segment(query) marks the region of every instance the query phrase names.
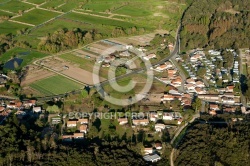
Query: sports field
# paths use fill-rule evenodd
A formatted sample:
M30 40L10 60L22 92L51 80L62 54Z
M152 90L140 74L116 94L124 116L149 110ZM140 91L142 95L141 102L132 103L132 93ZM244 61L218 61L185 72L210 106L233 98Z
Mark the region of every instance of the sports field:
M54 76L37 81L31 84L30 87L36 90L45 95L61 94L75 90L79 89L82 87L81 85L70 80L62 76L56 75L58 76Z

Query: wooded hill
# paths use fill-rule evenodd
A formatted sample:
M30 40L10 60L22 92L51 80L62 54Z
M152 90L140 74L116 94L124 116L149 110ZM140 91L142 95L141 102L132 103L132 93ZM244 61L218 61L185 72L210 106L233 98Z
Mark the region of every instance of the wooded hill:
M194 0L190 1L190 5L185 12L183 16L182 22L181 39L181 46L183 50L185 50L200 47L206 47L218 49L221 48L240 48L249 47L250 39L250 0Z

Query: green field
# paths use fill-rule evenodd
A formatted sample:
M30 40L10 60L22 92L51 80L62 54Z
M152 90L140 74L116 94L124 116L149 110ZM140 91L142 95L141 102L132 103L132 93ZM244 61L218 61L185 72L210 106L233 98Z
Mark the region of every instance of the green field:
M1 11L0 11L0 16L12 16L15 15L7 12Z
M4 4L0 5L0 9L5 10L12 12L17 13L20 11L28 10L29 9L35 6L28 4L27 4L17 0L12 0Z
M141 7L125 6L123 7L122 7L119 9L114 11L113 13L115 13L125 15L139 17L143 17L148 16L152 14L149 10L147 10L142 7Z
M45 95L52 95L61 94L75 90L79 89L82 87L81 85L70 80L62 76L56 75L58 76L54 76L41 80L37 81L31 84L30 87L36 90Z
M70 13L64 16L66 18L70 18L70 19L82 21L88 23L95 25L104 25L117 27L130 28L134 26L136 26L137 25L129 22L114 20L106 18L97 17L83 14L74 13Z
M66 2L63 0L51 0L53 1L49 1L40 7L47 8L55 8L60 5Z
M12 49L8 51L2 55L0 57L0 61L2 62L6 62L11 59L11 58L16 57L23 59L23 61L20 67L26 66L26 65L30 64L33 60L47 56L47 54L35 51L34 51L27 49L19 48L16 48Z
M75 64L78 64L80 67L81 68L88 71L92 71L93 69L93 68L95 61L93 60L91 60L80 57L77 56L72 54L62 54L64 55L60 55L59 57Z
M15 20L23 22L37 25L42 23L50 19L59 15L58 13L47 11L39 9L35 9L27 13L24 13L23 16L15 18L14 20Z
M3 21L5 22L0 23L0 34L10 34L8 33L16 34L17 32L17 30L25 29L26 28L30 28L30 26L25 25L11 22L7 21Z
M28 2L36 4L40 4L46 1L44 0L27 0Z

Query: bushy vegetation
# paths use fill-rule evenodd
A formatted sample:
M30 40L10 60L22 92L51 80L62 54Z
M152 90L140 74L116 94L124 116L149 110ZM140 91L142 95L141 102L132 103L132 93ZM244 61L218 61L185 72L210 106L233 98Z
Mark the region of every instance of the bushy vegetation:
M220 126L204 124L197 124L188 129L187 133L184 139L178 147L177 158L175 162L176 165L222 165L248 165L250 160L249 153L249 146L250 124L248 123L242 123L238 124L231 124L227 126Z
M247 0L227 0L229 1L221 0L193 0L188 8L184 14L182 21L181 39L181 45L183 49L190 49L200 47L207 47L219 49L222 48L238 48L249 47L250 22L248 18L250 15L249 10L250 2Z
M86 140L83 144L73 144L70 146L61 144L60 141L56 141L57 134L50 134L45 132L44 128L48 127L45 119L39 119L29 116L25 118L25 121L21 122L18 120L16 116L12 114L8 118L4 126L0 126L0 135L1 137L0 144L2 148L0 150L0 165L70 165L86 165L91 166L100 165L145 165L145 163L142 158L142 157L135 153L125 142L121 143L117 141L102 142L96 140L95 144ZM59 133L60 128L56 128Z

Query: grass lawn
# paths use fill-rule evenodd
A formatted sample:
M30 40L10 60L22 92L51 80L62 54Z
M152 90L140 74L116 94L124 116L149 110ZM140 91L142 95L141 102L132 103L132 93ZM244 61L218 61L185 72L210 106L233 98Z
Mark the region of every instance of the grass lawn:
M3 34L10 34L8 33L16 34L17 32L17 30L25 29L26 28L30 28L30 26L25 25L11 22L7 21L3 21L5 22L0 23L0 33Z
M33 61L33 60L47 56L47 54L31 50L27 49L19 48L14 48L1 55L0 57L0 61L2 62L6 62L12 58L10 57L17 57L23 59L23 61L20 67L26 66L27 65Z
M12 0L4 4L0 5L0 9L5 10L16 13L18 13L19 10L24 11L22 10L27 10L35 6L33 5L27 4L17 0Z
M33 10L27 13L24 13L23 16L15 18L14 20L20 21L22 22L26 22L28 23L37 25L42 23L50 19L59 15L58 13L47 11L39 9L34 9L36 10Z
M81 85L70 80L62 76L56 75L58 76L54 76L41 80L35 82L30 85L33 89L37 90L43 94L46 95L61 94L75 90L81 88Z

